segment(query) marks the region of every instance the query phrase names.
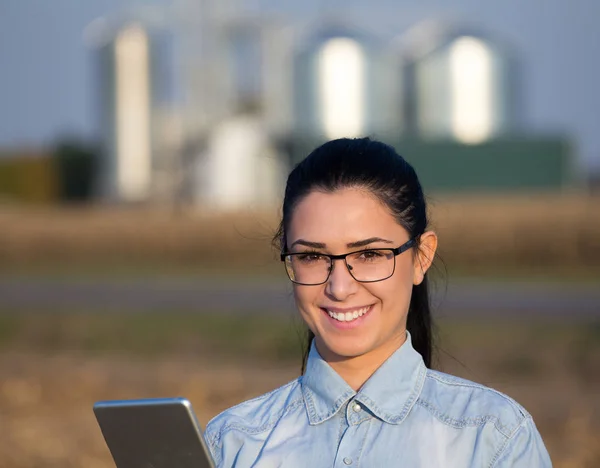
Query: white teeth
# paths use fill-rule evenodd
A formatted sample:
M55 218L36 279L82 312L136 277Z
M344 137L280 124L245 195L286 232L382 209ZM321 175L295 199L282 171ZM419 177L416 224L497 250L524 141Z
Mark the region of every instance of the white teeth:
M358 309L351 312L339 313L334 312L329 310L327 311L330 316L331 317L341 322L349 322L354 320L362 316L369 311L369 307L363 307L365 308Z

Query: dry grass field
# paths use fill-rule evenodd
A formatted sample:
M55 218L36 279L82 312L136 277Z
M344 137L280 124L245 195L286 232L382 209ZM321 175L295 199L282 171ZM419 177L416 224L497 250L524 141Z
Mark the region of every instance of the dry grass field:
M166 271L201 270L252 271L258 274L267 273L279 266L270 242L278 220L276 211L260 212L250 209L243 213L221 214L137 208L112 210L99 207L40 208L0 205L0 269L6 271L45 269L49 271ZM577 194L525 194L499 197L484 194L458 197L430 198L431 226L439 232L441 256L450 270L478 274L490 271L552 276L590 274L597 276L600 271L600 197Z
M59 311L48 304L48 310L16 313L3 307L0 299L0 468L108 468L114 466L91 411L94 400L184 395L192 401L202 425L224 408L296 378L299 367L299 331L290 318L195 315L188 310L158 315L129 312L109 315L87 311ZM181 275L192 273L270 275L281 267L269 242L277 222L277 211L222 214L141 208L111 209L100 207L36 208L0 204L0 275L16 277L34 275L94 276ZM557 468L600 468L600 322L569 322L567 318L536 322L496 318L487 321L445 320L439 323L439 369L498 388L522 403L533 415ZM450 274L499 278L597 282L600 277L600 198L576 194L528 194L500 198L488 195L430 199L432 225L440 235L443 264Z
M113 464L91 411L93 402L102 399L184 396L191 400L203 425L220 411L236 403L274 388L296 377L299 367L299 338L288 319L263 321L240 327L232 317L209 320L206 326L189 314L173 315L169 327L159 317L139 315L123 326L118 316L100 317L64 314L49 316L40 315L4 321L0 357L0 468L110 468ZM514 397L531 412L551 454L556 468L597 468L600 464L600 324L538 323L513 321L479 322L454 322L439 323L440 347L438 368L494 387ZM261 340L257 330L264 330L269 339ZM180 340L164 339L175 332ZM235 331L233 340L227 332L229 327ZM286 342L273 340L277 335Z

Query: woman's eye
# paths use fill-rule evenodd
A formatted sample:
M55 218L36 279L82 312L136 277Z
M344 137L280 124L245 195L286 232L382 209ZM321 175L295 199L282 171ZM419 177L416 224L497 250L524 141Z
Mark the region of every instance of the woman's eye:
M379 251L371 250L372 251L368 251L362 252L361 257L362 260L373 260L382 257L382 255Z
M305 263L317 262L325 258L321 255L312 253L308 253L306 254L297 255L297 259L302 262Z

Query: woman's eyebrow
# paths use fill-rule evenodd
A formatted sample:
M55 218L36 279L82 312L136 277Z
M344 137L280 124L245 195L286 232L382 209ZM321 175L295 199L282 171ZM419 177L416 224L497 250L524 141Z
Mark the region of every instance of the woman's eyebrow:
M348 248L354 248L363 247L376 242L383 242L385 243L394 244L394 241L385 239L378 237L374 237L366 239L346 244Z
M326 247L326 243L312 242L301 239L297 240L291 244L290 249L296 245L303 245L309 247L320 249L324 249Z
M394 241L377 237L372 237L370 238L346 244L348 248L356 248L363 247L376 242L382 242L390 244L394 244ZM314 248L321 249L326 248L326 244L318 242L313 242L302 239L299 239L291 244L290 249L296 245L301 245Z

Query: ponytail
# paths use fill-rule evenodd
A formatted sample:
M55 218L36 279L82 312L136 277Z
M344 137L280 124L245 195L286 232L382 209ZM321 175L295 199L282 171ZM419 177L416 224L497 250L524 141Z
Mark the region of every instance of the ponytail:
M303 375L306 371L306 369L308 358L312 343L315 337L314 333L309 329L307 329L307 332L305 345L303 351L301 369L301 375Z
M419 285L414 285L412 289L412 293L407 320L407 329L410 334L413 347L422 357L427 368L431 368L432 360L432 321L428 290L428 279L426 274Z

